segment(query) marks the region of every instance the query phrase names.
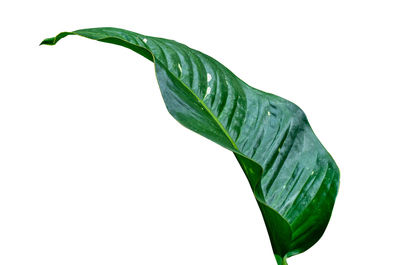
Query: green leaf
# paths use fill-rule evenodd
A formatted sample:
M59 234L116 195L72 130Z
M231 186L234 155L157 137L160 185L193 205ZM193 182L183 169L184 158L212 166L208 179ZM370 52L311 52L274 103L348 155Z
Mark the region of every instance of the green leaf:
M211 57L172 40L152 37L116 28L94 28L61 33L53 38L45 39L41 44L54 45L61 39L68 35L77 35L91 39L123 46L140 54L155 64L156 77L166 106L171 115L184 126L232 151L235 155L247 177L263 216L278 264L286 264L286 258L305 251L318 241L326 228L330 218L339 186L339 170L332 158L314 134L303 111L293 103L277 96L253 88L234 75L231 71Z

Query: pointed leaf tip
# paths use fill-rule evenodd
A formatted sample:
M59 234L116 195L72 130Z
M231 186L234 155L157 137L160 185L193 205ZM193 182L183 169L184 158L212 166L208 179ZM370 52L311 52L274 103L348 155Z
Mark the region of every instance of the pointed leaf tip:
M57 35L57 36L49 38L44 39L40 44L41 45L54 45L61 39L69 35L72 35L76 33L70 32L62 32Z
M42 41L39 45L41 46L42 45L54 45L54 37L52 38L47 38Z

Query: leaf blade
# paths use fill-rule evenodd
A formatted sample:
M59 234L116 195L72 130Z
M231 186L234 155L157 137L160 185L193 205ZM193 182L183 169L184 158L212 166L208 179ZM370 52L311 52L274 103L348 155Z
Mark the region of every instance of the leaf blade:
M154 62L157 80L167 109L176 120L186 127L234 152L236 157L248 179L264 218L274 252L278 263L285 262L287 257L303 252L317 242L322 235L329 221L339 186L339 171L333 159L316 137L311 128L303 111L293 103L274 95L256 89L248 85L215 59L175 41L152 37L116 28L95 28L61 33L53 38L45 39L42 44L53 45L68 35L77 35L104 42L120 45L130 49Z

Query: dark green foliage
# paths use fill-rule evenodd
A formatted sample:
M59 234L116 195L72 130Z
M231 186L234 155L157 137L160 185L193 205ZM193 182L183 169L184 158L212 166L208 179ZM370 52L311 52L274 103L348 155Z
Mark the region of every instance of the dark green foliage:
M333 159L321 144L313 132L303 111L293 103L274 95L256 89L246 84L225 67L214 59L200 52L175 41L147 36L116 28L95 28L68 32L64 32L55 37L44 40L41 44L54 45L62 38L68 35L78 35L91 39L124 46L144 56L155 63L156 75L167 109L174 118L184 126L233 151L247 177L263 216L278 264L286 264L286 258L305 251L318 241L328 224L332 211L339 184L339 171Z

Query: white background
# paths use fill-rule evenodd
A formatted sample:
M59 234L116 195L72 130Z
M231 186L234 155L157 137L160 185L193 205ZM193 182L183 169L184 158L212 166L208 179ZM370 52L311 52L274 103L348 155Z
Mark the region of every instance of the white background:
M174 39L213 56L252 86L279 95L296 103L305 111L316 134L335 159L341 170L341 186L331 221L322 239L311 250L287 260L290 265L332 264L400 264L398 256L400 177L399 169L400 7L397 1L186 1L2 1L0 5L1 38L0 63L0 265L107 264L158 264L221 264L242 265L275 264L267 233L244 174L230 152L179 125L166 111L156 81L152 63L128 49L76 37L68 37L54 47L37 46L43 38L53 36L61 31L103 26L119 27L149 35Z

